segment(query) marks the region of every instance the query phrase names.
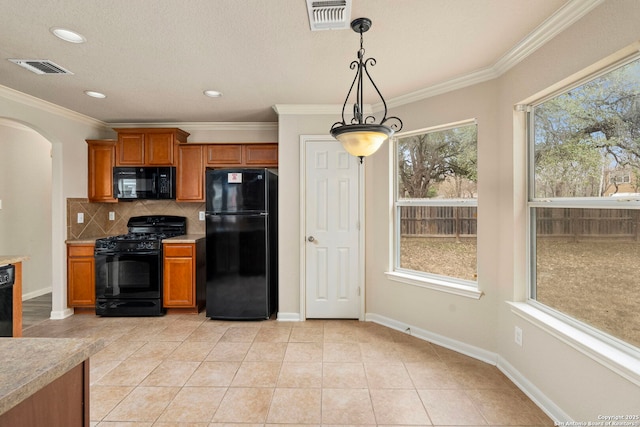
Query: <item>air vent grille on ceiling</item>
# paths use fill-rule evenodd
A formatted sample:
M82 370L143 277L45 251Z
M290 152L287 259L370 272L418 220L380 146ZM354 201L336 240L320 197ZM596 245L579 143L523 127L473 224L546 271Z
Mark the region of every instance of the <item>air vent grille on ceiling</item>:
M351 0L335 0L319 1L307 0L307 6L311 31L335 29L346 29L350 28Z
M37 74L73 74L73 73L60 66L49 60L42 60L20 59L8 59L12 62Z

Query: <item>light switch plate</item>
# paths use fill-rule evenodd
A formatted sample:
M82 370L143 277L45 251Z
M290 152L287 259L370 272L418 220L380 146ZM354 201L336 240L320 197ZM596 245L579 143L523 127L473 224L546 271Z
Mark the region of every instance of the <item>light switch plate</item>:
M199 219L200 221L204 221L205 219L205 212L203 211L199 211Z
M80 224L84 223L84 213L80 212L77 215L77 223Z
M110 221L114 221L115 219L115 212L109 212L108 217Z

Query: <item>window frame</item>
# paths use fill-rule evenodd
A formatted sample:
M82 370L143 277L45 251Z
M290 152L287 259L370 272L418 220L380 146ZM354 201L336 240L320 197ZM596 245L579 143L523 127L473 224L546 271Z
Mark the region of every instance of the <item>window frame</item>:
M640 369L629 369L628 361L640 359L640 349L632 344L611 335L587 323L574 318L554 308L537 301L535 297L537 280L536 273L536 208L560 208L577 209L581 208L627 210L640 210L640 196L618 197L563 197L553 198L535 197L535 167L534 162L535 146L534 111L536 107L550 100L635 61L640 60L640 54L636 49L633 53L608 61L600 68L588 67L579 78L567 81L553 86L553 91L546 95L517 106L516 110L526 113L524 134L526 147L526 228L526 277L525 306L517 302L509 302L514 313L541 326L545 329L560 333L562 340L620 372L626 377L639 385Z
M398 170L398 139L410 136L443 131L471 125L476 125L476 135L478 124L476 118L396 134L390 139L389 148L391 152L389 157L391 164L389 169L391 176L389 180L392 186L390 193L391 215L390 228L390 236L391 242L389 268L385 274L391 280L402 283L434 290L475 299L479 299L483 294L479 289L477 280L473 281L459 278L412 270L400 267L400 209L405 206L453 206L478 207L478 196L474 199L441 199L437 201L431 200L398 200L398 187L399 183ZM476 150L478 149L478 141L476 136Z

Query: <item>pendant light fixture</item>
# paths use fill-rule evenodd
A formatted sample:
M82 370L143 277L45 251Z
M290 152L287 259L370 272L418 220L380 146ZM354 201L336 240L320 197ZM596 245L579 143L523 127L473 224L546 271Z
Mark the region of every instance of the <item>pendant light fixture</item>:
M371 28L372 22L367 18L357 18L351 22L351 27L355 32L360 34L360 48L357 53L357 60L351 62L350 68L357 71L342 108L342 121L334 123L330 131L332 136L341 142L347 152L360 158L362 164L363 157L373 154L382 144L386 140L396 132L402 129L402 121L396 117L387 117L387 105L382 95L367 70L367 65L375 66L376 62L375 58L364 58L365 52L363 45L363 34ZM363 109L363 91L364 73L382 101L384 108L384 114L380 122L376 124L374 116L365 116ZM345 110L353 90L356 86L355 101L353 105L353 117L348 124L345 119ZM386 125L387 121L391 124Z

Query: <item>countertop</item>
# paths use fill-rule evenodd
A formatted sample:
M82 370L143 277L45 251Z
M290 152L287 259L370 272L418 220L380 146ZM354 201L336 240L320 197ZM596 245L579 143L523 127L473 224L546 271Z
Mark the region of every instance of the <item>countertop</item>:
M98 340L71 338L0 338L0 414L5 413L91 356L104 347L104 340Z
M24 261L29 259L29 257L28 256L16 255L0 255L0 266L2 266L10 264L15 264L15 263Z
M163 243L195 243L199 240L207 238L205 234L185 234L187 235L183 235L165 239L163 239Z
M203 234L194 233L196 234L188 234L165 239L163 239L163 242L172 243L194 243L201 239L205 239L207 235ZM69 239L65 241L66 244L71 245L80 245L95 244L95 241L101 237L96 238L74 239Z

